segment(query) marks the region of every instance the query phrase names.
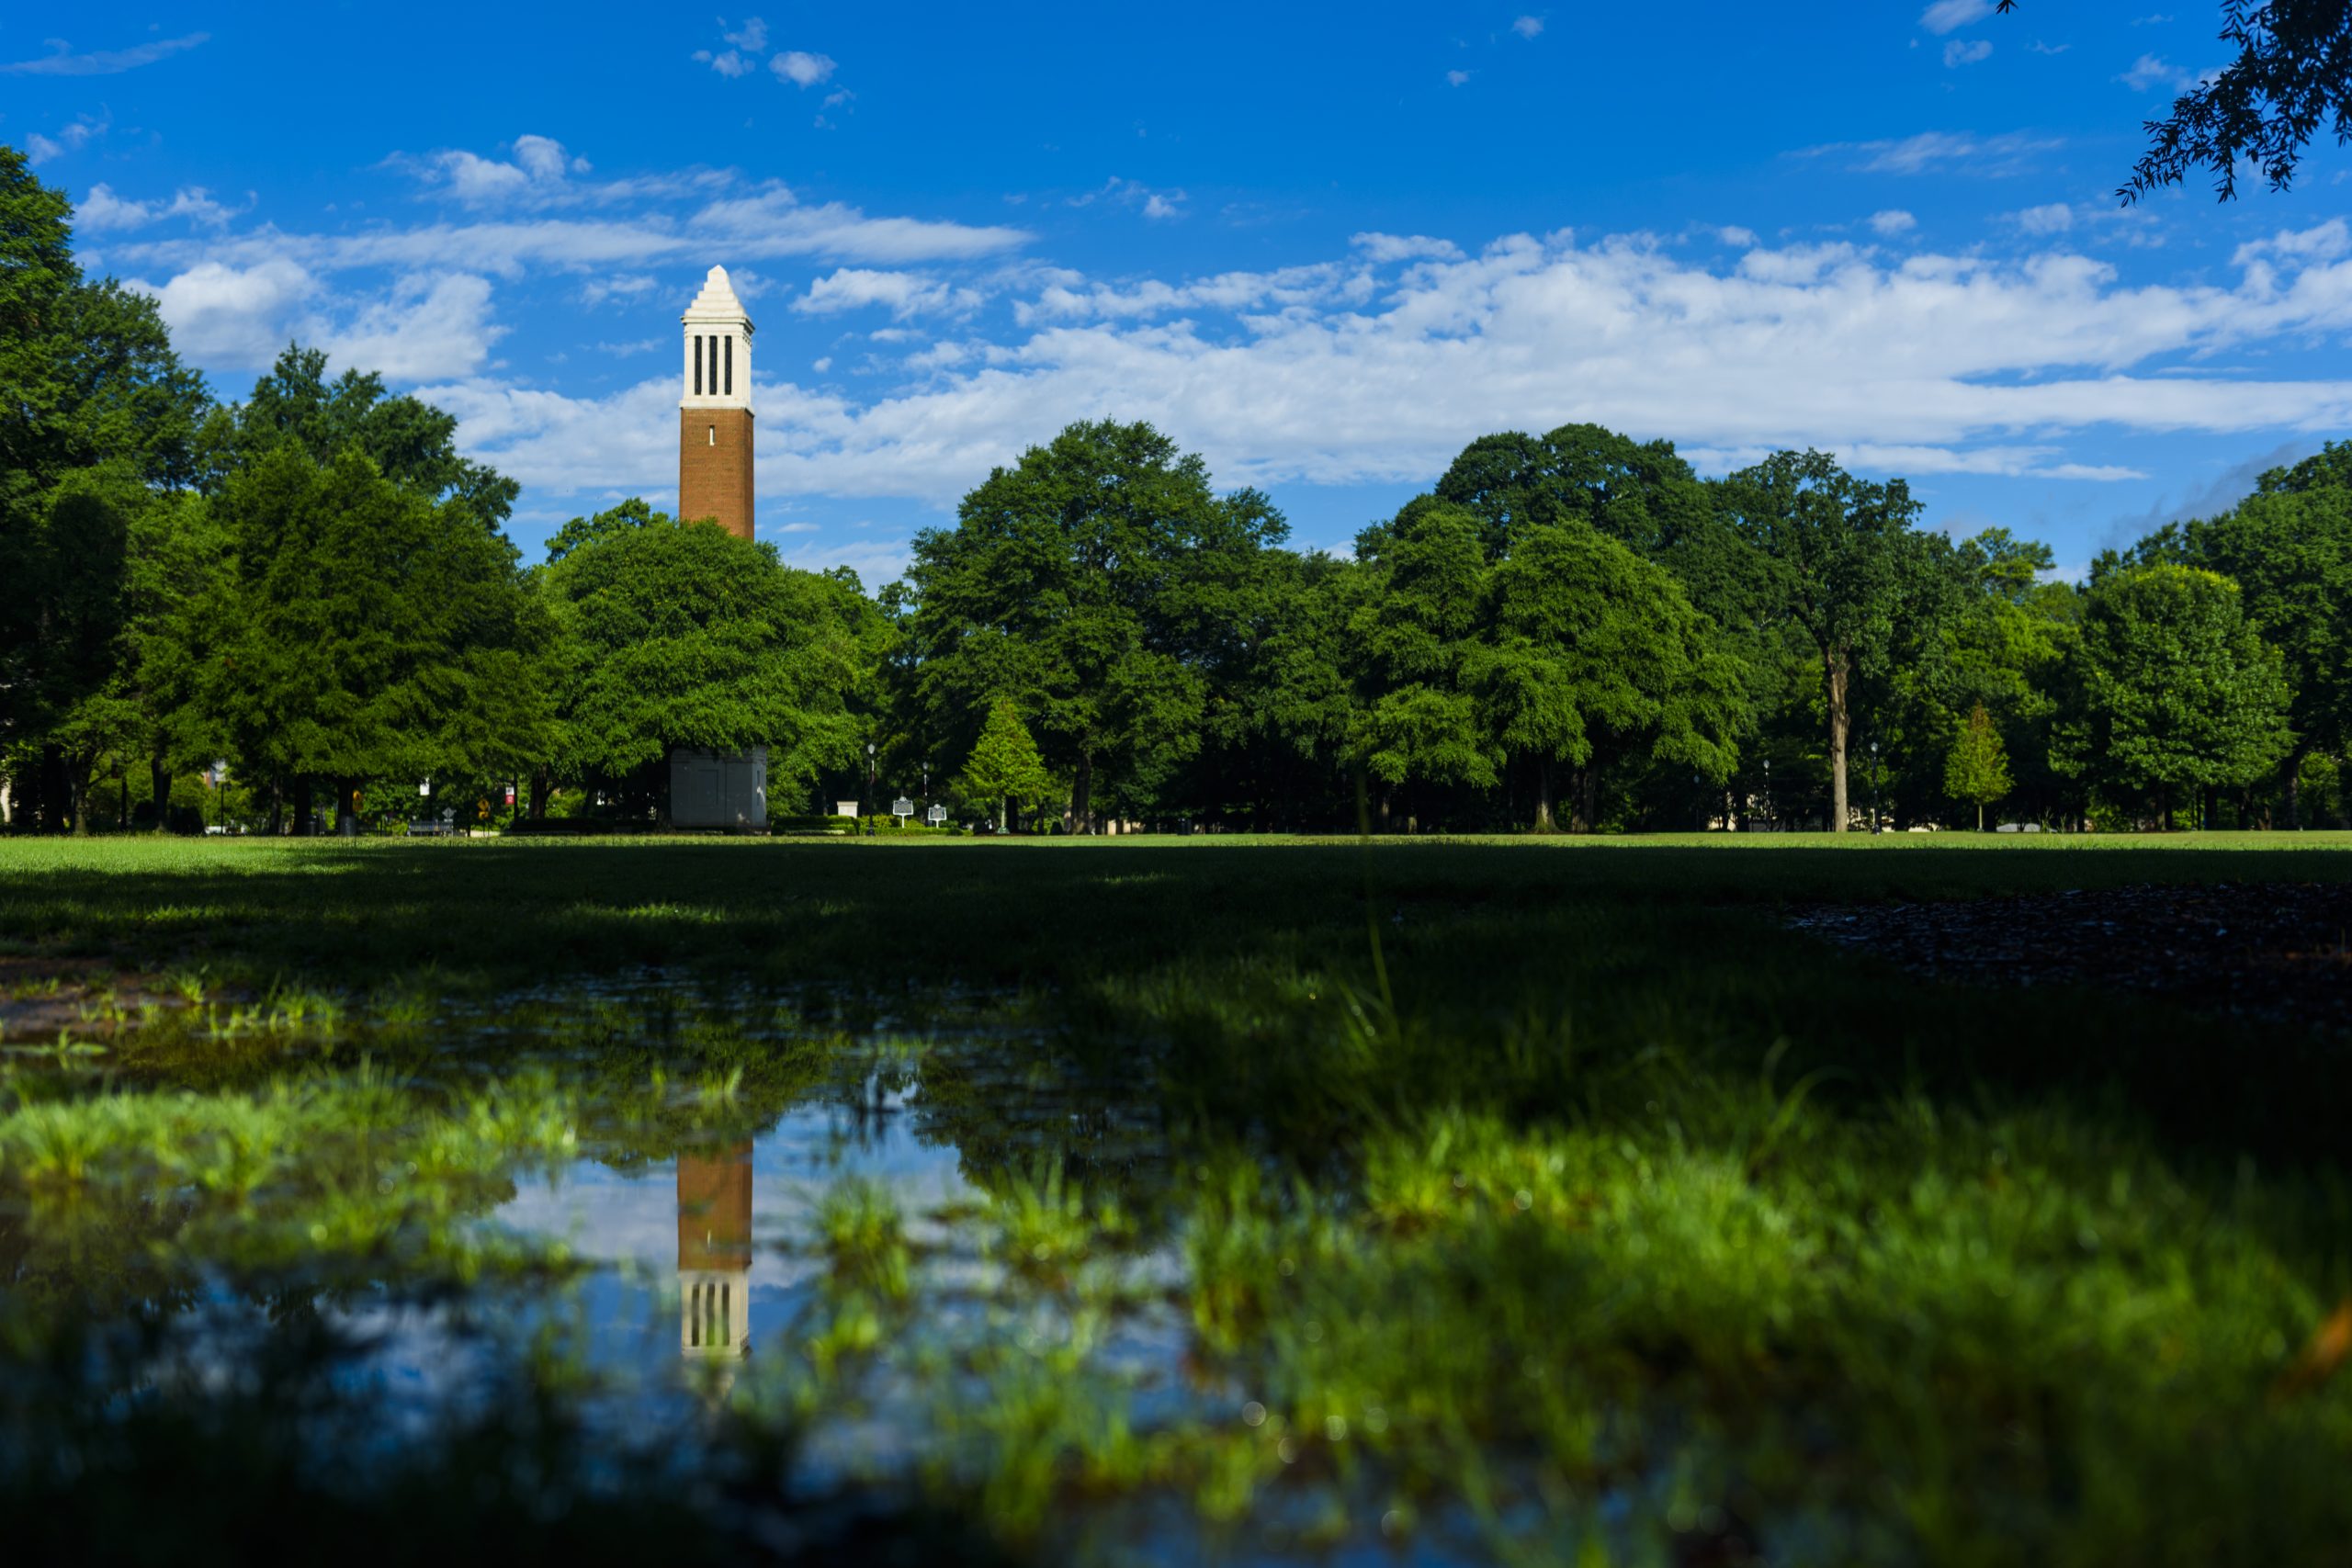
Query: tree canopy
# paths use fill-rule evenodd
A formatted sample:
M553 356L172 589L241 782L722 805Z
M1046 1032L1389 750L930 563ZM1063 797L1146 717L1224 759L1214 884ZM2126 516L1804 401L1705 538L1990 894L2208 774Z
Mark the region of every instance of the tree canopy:
M2065 713L2053 739L2053 760L2064 772L2089 779L2112 792L2151 795L2168 821L2184 791L2243 785L2268 772L2289 750L2288 692L2280 658L2245 621L2237 585L2215 572L2161 563L2113 573L2092 589L2086 603L2081 640L2074 655Z
M1221 499L1211 491L1204 465L1146 424L1073 423L1046 446L1029 449L1012 468L997 468L961 502L957 528L917 534L908 575L914 604L909 627L920 670L914 694L939 730L960 742L997 694L1012 695L1028 719L1049 762L1072 779L1072 810L1080 824L1091 824L1102 794L1129 808L1148 807L1199 747L1206 703L1204 666L1224 610L1247 581L1256 551L1284 537L1285 526L1262 496L1245 491Z
M2236 197L2242 164L2257 166L2272 191L2289 189L2311 138L2327 129L2340 144L2352 140L2352 10L2340 0L2224 0L2220 39L2237 51L2232 62L2183 91L2166 117L2143 124L2150 144L2117 194L2127 205L2201 170L2210 171L2219 200ZM1997 0L2000 14L2016 10L2019 0Z
M557 766L569 776L624 777L660 761L676 746L733 751L768 746L770 790L811 780L820 768L843 764L857 742L842 697L851 679L854 644L842 582L782 566L771 546L741 539L708 524L681 524L637 501L566 529L573 540L540 575L559 635L552 681L558 702Z

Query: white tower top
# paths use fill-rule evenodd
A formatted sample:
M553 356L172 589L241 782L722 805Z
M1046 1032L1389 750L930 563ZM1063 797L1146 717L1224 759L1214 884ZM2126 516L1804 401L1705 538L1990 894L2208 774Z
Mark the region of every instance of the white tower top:
M710 267L702 288L684 313L683 409L750 408L751 347L754 328L721 265Z

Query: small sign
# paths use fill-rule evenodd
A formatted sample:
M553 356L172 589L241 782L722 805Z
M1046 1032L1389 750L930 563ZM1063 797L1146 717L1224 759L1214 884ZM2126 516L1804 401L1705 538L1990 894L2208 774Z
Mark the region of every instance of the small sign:
M893 802L892 814L896 817L902 818L911 817L915 810L913 803L906 797L899 797Z
M935 826L944 822L948 815L947 807L943 804L934 804L928 810L927 818L930 823Z

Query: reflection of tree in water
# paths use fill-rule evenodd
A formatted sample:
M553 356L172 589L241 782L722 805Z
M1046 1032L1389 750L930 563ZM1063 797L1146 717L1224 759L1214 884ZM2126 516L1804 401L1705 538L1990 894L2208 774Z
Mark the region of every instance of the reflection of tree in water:
M919 1087L913 1100L914 1130L922 1141L955 1146L965 1179L993 1193L1051 1165L1091 1188L1116 1192L1132 1212L1154 1213L1169 1193L1170 1128L1148 1072L1118 1078L1081 1070L1046 1042L1010 1032L1001 1036L935 1043L924 1052L908 1087Z

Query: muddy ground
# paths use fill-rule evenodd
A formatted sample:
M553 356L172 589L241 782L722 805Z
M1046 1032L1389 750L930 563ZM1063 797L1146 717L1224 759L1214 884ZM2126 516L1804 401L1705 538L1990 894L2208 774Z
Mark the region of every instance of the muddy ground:
M2352 886L2318 884L2216 885L2198 886L2145 886L1939 903L1800 907L1791 912L1791 925L1919 972L1966 982L2025 985L2073 984L2121 988L2165 997L2204 1010L2333 1030L2352 1030Z

